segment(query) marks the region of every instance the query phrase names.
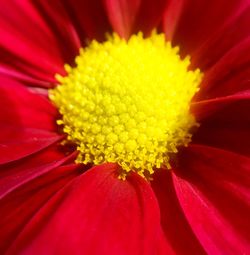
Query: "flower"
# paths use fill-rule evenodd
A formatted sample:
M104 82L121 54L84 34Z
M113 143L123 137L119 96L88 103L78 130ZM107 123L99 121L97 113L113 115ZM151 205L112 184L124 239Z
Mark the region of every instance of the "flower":
M7 254L149 254L247 254L249 249L250 178L249 124L250 91L249 66L250 51L249 26L250 8L248 0L191 1L124 1L118 0L90 1L43 1L6 1L1 4L0 17L0 104L1 108L0 123L0 254ZM78 55L80 47L87 48L91 40L95 39L103 45L105 34L115 32L127 41L141 30L147 38L155 28L164 33L167 40L178 46L183 60L189 54L192 60L190 70L200 69L203 74L200 90L193 98L191 111L199 125L187 147L178 148L178 153L169 155L171 169L158 168L149 176L133 170L120 179L121 166L114 162L104 163L94 166L94 162L75 163L78 154L75 143L61 146L67 137L56 123L61 118L55 105L48 97L48 89L53 92L58 80L54 76L68 77L69 72L64 67L65 62L74 67L74 59ZM186 126L188 131L194 124Z

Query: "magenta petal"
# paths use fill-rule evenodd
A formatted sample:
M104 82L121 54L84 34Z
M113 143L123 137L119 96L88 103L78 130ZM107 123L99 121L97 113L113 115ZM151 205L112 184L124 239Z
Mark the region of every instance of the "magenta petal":
M5 63L1 63L0 66L0 74L5 76L10 77L14 80L20 81L26 85L33 87L37 87L44 88L44 89L49 88L52 86L51 82L47 81L40 80L31 76L27 74L25 74L21 71L14 68Z
M198 122L203 120L207 118L217 112L221 109L225 108L225 106L231 105L236 102L240 101L249 100L250 98L250 90L246 90L246 91L239 92L232 95L219 97L217 98L199 101L191 104L191 110L194 115L195 115L196 119Z
M153 177L152 186L159 203L161 214L161 219L162 227L169 244L173 247L175 254L182 255L192 255L197 254L201 255L206 253L197 239L188 223L182 210L176 195L175 190L173 183L172 176L172 170L170 171L165 169L156 171Z
M180 168L173 177L176 192L182 208L194 232L208 254L247 254L250 249L250 238L249 234L250 224L249 220L250 206L250 159L236 154L206 146L190 145L185 151L181 157Z
M224 149L248 156L250 155L250 117L249 113L250 105L250 100L237 100L232 102L229 104L224 104L224 108L217 107L217 110L211 115L202 121L200 127L195 133L192 139L194 143L202 144ZM209 105L206 107L200 109L205 109L209 110ZM204 117L204 111L203 114Z
M0 125L0 164L8 163L9 162L28 156L41 150L45 148L54 143L58 142L63 137L56 134L50 132L37 129L24 128L22 129L15 127L9 126L4 126Z
M172 40L174 35L176 31L176 28L178 24L180 18L186 3L184 0L174 1L176 0L170 0L164 13L162 20L162 27L165 34L167 40Z
M35 94L28 91L28 89L23 86L18 82L0 75L0 106L1 110L0 115L0 123L5 126L9 125L17 128L21 128L23 127L28 128L41 129L51 131L57 131L57 127L55 121L58 114L56 108L52 105L50 101L44 97Z
M62 0L63 3L79 36L81 40L81 44L84 45L86 44L87 39L105 40L105 33L111 30L104 7L101 0Z
M195 97L196 101L207 99L212 99L218 97L227 96L235 94L250 89L250 79L249 81L250 73L250 64L249 66L250 58L250 37L238 44L230 50L211 68L206 71L201 85L201 89Z
M38 1L34 3L42 16L44 20L49 26L52 33L56 38L56 45L60 51L61 57L63 58L64 62L72 65L74 64L75 56L79 54L79 50L81 46L80 38L72 21L67 12L67 7L66 9L61 0L53 0L52 2L44 1Z
M249 38L250 8L250 2L248 1L237 1L240 7L239 9L235 8L233 15L229 16L227 22L219 29L208 38L209 39L192 53L193 59L192 63L200 68L204 70L212 66L226 54L232 49L243 42ZM249 47L246 53L249 57ZM223 6L223 11L225 11L225 6Z
M58 191L80 173L77 165L66 165L54 169L43 175L36 178L15 190L0 200L0 229L1 227L0 236L0 253L4 255L6 250L17 237L23 228L43 205Z
M62 44L63 42L57 39L57 34L50 28L54 26L44 19L39 11L31 1L6 1L1 3L0 16L0 61L11 68L24 73L39 80L50 82L55 82L54 77L55 73L64 73L64 69L63 66L65 61L58 45Z
M241 125L238 124L230 126L230 129L227 124L222 125L218 125L211 123L207 123L201 126L193 138L193 142L201 144L215 147L219 148L238 153L242 155L250 156L250 130L249 126Z
M143 0L128 0L130 1L124 0L104 0L105 5L107 10L107 14L114 30L116 32L121 36L127 39L134 33L141 31L147 36L153 29L157 27L162 17L167 4L167 0L159 0L153 1L147 0L141 1Z
M140 7L141 1L141 0L130 1L122 0L105 0L104 2L106 6L108 16L111 24L112 24L113 30L117 32L120 36L125 38L128 39L132 33L134 26L135 21L136 19L136 15Z
M53 145L42 151L28 157L6 164L0 165L0 199L2 198L14 190L35 179L58 167L59 166L65 164L65 162L72 161L75 159L75 152L66 156L64 152L60 151L60 145Z
M245 36L249 35L249 14L243 13L249 5L249 1L241 0L233 0L229 2L226 0L219 0L221 1L213 0L209 1L203 0L190 0L185 2L181 15L179 17L178 23L175 27L175 32L173 38L173 43L179 45L183 55L190 55L199 57L196 62L199 67L203 69L208 67L212 62L216 61L219 57L217 53L222 54L242 40ZM208 44L200 54L194 53L197 49L206 44ZM245 22L243 19L247 20L247 14L248 16L248 22ZM212 44L212 41L216 42L216 44ZM240 17L244 16L244 18Z
M160 226L159 210L153 193L148 183L140 177L136 175L132 175L125 181L119 180L116 173L117 169L117 165L106 165L95 167L73 181L51 199L36 215L26 226L24 230L13 244L8 254L12 254L16 252L30 254L106 254L137 255L146 254L151 255L155 253L162 238Z
M157 27L162 19L164 12L165 11L169 1L167 0L157 0L153 1L149 0L141 0L141 4L139 12L138 12L135 24L133 33L138 33L136 32L142 31L144 35L149 36L153 29ZM132 0L129 2L133 2Z

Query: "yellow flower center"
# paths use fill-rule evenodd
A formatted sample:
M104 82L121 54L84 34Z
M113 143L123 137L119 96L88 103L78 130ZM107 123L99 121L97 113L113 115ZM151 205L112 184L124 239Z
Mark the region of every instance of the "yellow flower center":
M100 43L94 40L85 48L80 50L80 55L76 57L76 67L65 66L68 76L55 75L60 85L49 92L50 98L59 110L61 117L56 123L63 126L63 130L67 135L67 141L77 145L78 155L76 162L85 164L90 163L96 165L106 162L116 162L121 166L122 172L120 176L123 180L128 172L135 171L144 177L153 173L155 169L163 167L170 168L169 160L171 155L178 152L178 146L186 146L191 140L190 128L196 125L195 119L190 113L190 103L192 98L197 91L203 75L198 69L194 71L189 70L190 58L181 59L178 53L178 47L172 47L170 42L166 42L163 34L152 33L151 37L145 39L140 32L126 41L115 34L109 36L107 41Z

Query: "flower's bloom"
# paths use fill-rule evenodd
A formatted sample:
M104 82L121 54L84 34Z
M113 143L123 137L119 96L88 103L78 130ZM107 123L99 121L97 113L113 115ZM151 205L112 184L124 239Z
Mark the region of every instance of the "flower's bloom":
M2 1L0 11L0 216L0 254L101 254L138 255L169 254L248 254L250 250L250 114L250 4L249 0L187 0L159 0L155 1L145 0L86 0L22 1ZM80 48L86 48L91 40L105 41L105 33L116 33L127 41L141 30L147 38L155 28L175 45L179 46L182 59L191 55L191 70L201 69L203 75L200 90L192 99L191 112L199 125L187 147L180 148L170 159L171 169L158 168L149 179L143 178L135 170L128 173L124 179L120 178L120 166L117 162L94 165L91 160L84 162L90 164L76 164L75 160L79 155L74 144L61 146L66 136L55 122L60 119L57 109L48 97L48 89L53 89L59 83L55 76L66 77L65 62L73 67Z

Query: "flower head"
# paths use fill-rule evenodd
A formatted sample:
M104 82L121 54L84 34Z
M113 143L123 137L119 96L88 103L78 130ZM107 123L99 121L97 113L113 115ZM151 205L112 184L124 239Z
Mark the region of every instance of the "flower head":
M194 1L124 1L118 0L88 1L4 1L0 11L0 103L1 107L0 120L0 254L118 254L124 255L183 254L246 254L250 250L249 243L250 184L249 117L250 98L249 67L250 52L249 27L250 8L248 0Z
M191 136L189 132L192 127L196 125L194 118L190 112L190 103L201 81L201 75L199 70L194 71L188 70L190 63L188 58L181 60L176 48L172 48L170 44L165 42L164 34L159 35L153 34L148 38L144 38L139 34L130 38L127 42L116 35L111 36L105 43L91 42L89 46L76 57L76 67L72 68L68 66L65 67L68 73L65 77L57 76L60 85L50 91L50 98L58 108L63 118L58 120L58 124L62 125L68 141L76 144L78 152L77 163L98 165L106 162L117 163L122 167L121 178L125 178L127 172L134 171L145 177L147 173L153 173L153 168L170 167L170 154L177 153L177 147L188 144Z

